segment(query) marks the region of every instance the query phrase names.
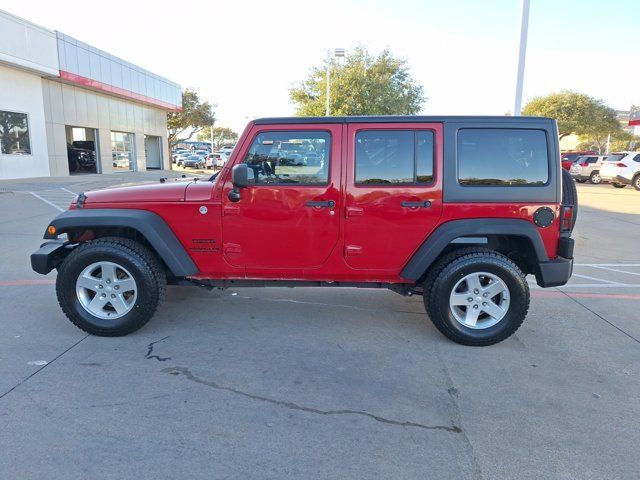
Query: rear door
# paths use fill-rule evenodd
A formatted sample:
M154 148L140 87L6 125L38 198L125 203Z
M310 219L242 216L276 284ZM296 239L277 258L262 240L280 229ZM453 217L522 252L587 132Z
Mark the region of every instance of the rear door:
M229 175L222 190L224 259L232 265L246 268L247 275L257 277L275 270L287 270L301 273L304 269L318 268L326 262L339 241L340 217L336 212L341 208L342 201L340 196L341 124L294 124L270 126L255 125L250 133L250 141L243 144L235 162L248 164L256 179L255 185L242 189L240 202L231 202L227 196L233 187Z
M347 126L347 143L345 218L345 233L344 256L346 263L353 268L392 272L400 271L414 252L436 226L442 213L442 124L380 124L354 123Z

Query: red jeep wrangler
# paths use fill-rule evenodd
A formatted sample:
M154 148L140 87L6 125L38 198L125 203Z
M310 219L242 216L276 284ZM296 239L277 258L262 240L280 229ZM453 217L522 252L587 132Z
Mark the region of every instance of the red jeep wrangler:
M507 338L522 324L529 306L528 274L534 275L541 288L566 284L572 272L573 241L570 237L577 211L575 186L560 164L557 126L552 119L531 117L405 117L266 118L250 122L226 166L209 180L167 181L156 184L94 191L78 195L68 210L55 218L44 233L47 241L31 258L33 270L42 274L58 269L56 292L62 309L74 324L93 335L121 336L139 329L152 317L164 295L166 284L191 284L210 287L273 286L339 286L387 288L404 295L422 294L427 313L437 328L451 340L467 345L489 345Z

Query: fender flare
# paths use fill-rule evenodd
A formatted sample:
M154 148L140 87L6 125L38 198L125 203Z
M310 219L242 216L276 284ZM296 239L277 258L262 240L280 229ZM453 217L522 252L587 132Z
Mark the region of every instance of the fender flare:
M185 249L166 222L158 215L150 211L131 209L77 209L66 211L57 216L49 225L55 227L55 234L51 235L47 230L44 235L44 239L55 239L61 234L78 227L126 227L137 231L145 238L176 277L192 276L198 273L197 267Z
M524 237L531 241L538 265L549 260L541 237L536 227L530 221L519 219L463 219L450 221L440 226L428 237L414 254L402 270L400 276L408 280L417 281L427 270L451 242L457 238L466 236L501 235Z

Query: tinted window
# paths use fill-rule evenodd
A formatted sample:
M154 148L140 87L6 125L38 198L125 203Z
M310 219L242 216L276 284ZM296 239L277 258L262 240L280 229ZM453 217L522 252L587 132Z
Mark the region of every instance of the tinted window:
M14 112L0 111L0 153L4 154L25 155L31 154L27 114Z
M307 185L328 184L329 170L330 133L318 131L305 131L293 132L263 132L256 136L245 158L245 163L253 170L256 184L300 184Z
M355 183L360 185L373 184L424 184L433 182L434 142L433 132L427 131L399 131L370 130L358 132L356 136L355 161Z
M640 154L637 155L632 159L636 162L640 162Z
M458 133L458 182L463 185L495 185L506 186L543 185L547 183L549 176L548 158L546 136L543 130L511 129L461 129Z
M597 163L598 159L598 157L587 157L587 162L591 164L593 164Z

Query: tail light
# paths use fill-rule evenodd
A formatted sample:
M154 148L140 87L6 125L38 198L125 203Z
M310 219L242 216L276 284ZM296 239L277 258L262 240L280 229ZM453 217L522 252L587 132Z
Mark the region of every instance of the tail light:
M560 220L560 232L571 232L573 228L575 220L575 210L574 205L563 205L561 209Z
M616 167L625 168L627 167L627 165L623 163L618 163L617 162Z

